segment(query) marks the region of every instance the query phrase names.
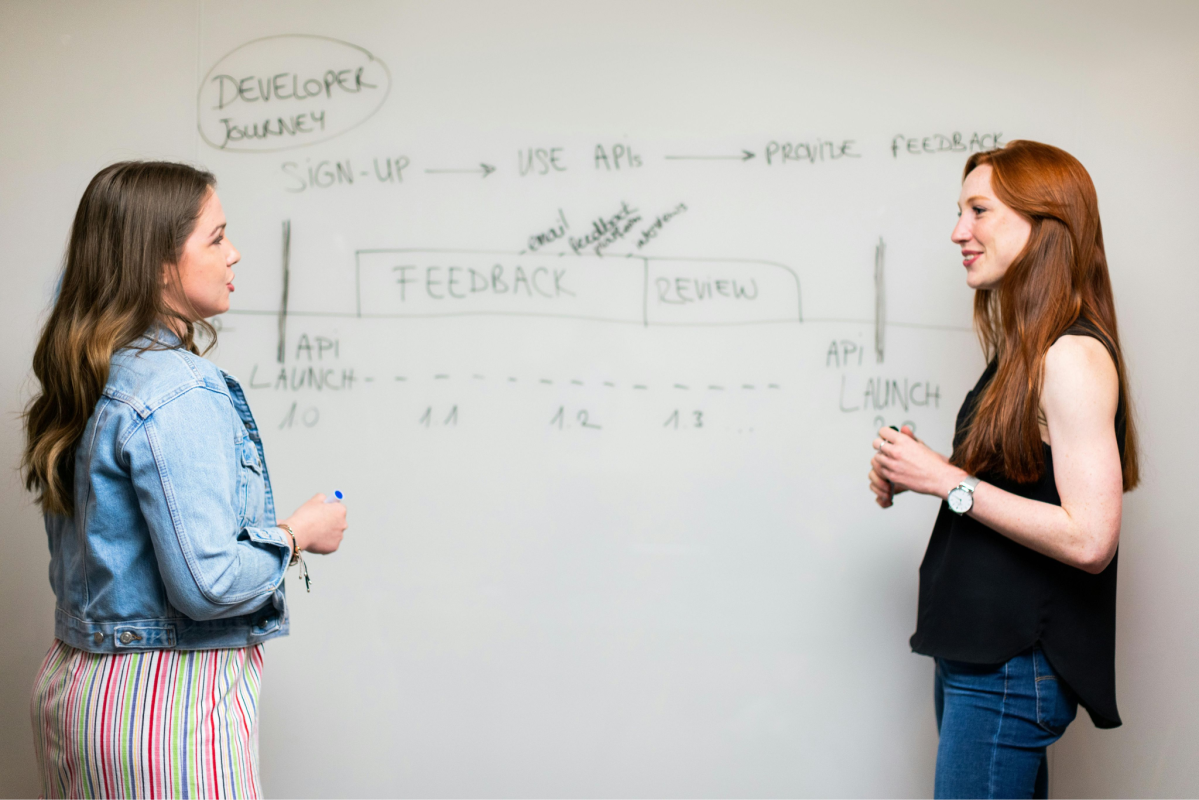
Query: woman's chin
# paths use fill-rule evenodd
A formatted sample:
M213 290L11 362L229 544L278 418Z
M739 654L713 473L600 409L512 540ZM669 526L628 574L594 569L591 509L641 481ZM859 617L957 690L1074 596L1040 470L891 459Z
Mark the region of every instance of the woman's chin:
M967 286L973 290L992 290L998 288L999 280L988 280L986 276L978 275L967 273L966 280Z
M216 304L202 309L198 309L199 313L199 319L194 321L205 320L211 320L216 317L229 311L230 304L226 302L222 305Z

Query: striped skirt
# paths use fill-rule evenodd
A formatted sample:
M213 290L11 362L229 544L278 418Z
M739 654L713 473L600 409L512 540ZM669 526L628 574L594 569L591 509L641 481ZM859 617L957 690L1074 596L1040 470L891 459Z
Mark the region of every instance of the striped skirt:
M246 648L195 651L155 650L117 654L95 654L79 650L55 640L36 679L32 703L35 750L45 797L123 798L130 797L179 798L259 798L257 705L262 662L262 644Z

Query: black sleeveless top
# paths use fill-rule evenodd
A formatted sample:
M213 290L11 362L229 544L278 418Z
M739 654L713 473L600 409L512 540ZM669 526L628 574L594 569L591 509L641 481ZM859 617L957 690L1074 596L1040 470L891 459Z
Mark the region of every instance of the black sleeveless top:
M946 659L981 664L998 664L1038 644L1058 675L1077 696L1099 729L1122 725L1116 706L1114 673L1117 555L1100 574L1092 575L1020 545L970 517L955 514L942 503L920 571L917 629L910 642L914 652ZM1044 443L1045 471L1040 481L1020 485L996 474L979 474L981 479L1013 494L1060 506L1050 446ZM978 399L997 371L997 362L992 361L965 400L956 420L955 447L959 444L973 416ZM1116 417L1117 442L1123 458L1126 420L1125 399L1121 394ZM1112 347L1092 325L1082 319L1062 335L1089 335Z

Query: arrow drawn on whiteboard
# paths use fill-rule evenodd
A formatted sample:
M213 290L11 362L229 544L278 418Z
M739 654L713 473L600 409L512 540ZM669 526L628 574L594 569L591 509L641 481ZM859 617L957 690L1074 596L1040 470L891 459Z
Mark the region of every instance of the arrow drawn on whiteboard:
M483 178L496 171L496 167L481 162L478 169L425 169L426 174L442 174L465 173L481 173Z
M755 157L755 153L747 150L742 150L742 155L699 155L665 156L665 160L734 160L747 161Z

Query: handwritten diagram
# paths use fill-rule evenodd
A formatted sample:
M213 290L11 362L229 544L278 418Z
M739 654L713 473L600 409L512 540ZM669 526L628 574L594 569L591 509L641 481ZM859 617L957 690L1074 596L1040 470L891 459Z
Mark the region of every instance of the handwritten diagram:
M557 317L649 325L713 325L803 321L799 278L789 267L771 262L626 256L621 257L534 255L501 252L405 249L357 250L355 270L358 317L416 317L489 314Z

